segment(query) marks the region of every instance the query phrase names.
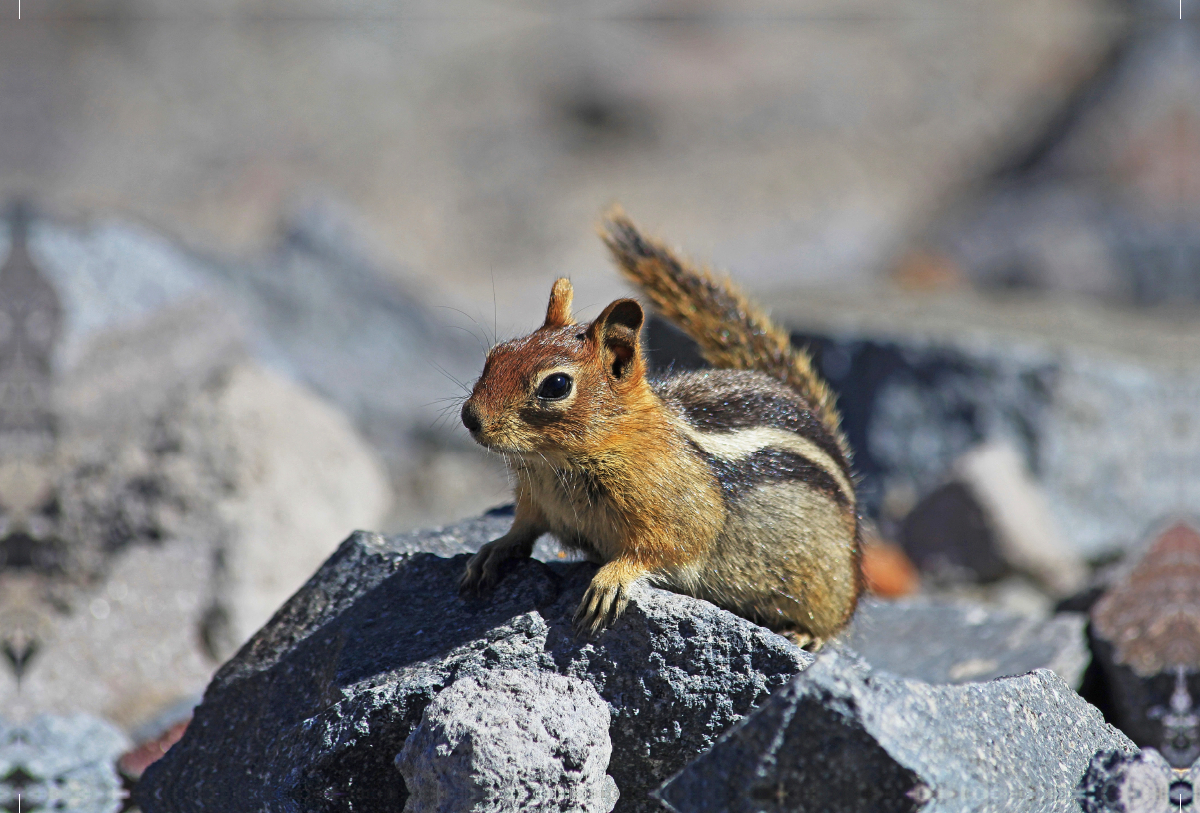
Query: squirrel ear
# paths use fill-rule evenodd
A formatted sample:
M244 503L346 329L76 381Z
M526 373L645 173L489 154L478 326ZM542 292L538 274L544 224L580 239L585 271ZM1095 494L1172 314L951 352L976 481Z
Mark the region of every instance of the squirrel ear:
M599 343L604 350L611 354L610 369L615 378L620 379L625 377L628 372L638 366L635 362L640 360L640 332L644 319L643 309L637 301L630 299L620 299L609 304L588 328L588 336Z
M543 327L552 328L564 327L574 323L571 313L571 305L573 297L573 288L569 280L564 277L556 280L552 288L545 320Z

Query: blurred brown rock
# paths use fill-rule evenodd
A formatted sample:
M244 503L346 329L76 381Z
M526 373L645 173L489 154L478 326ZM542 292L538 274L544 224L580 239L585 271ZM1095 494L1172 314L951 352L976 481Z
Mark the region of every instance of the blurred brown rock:
M1200 532L1187 523L1177 522L1158 535L1129 571L1096 602L1091 611L1091 639L1093 652L1105 678L1105 696L1115 722L1139 745L1157 748L1170 763L1179 769L1190 766L1200 755L1200 719L1194 698L1200 697Z

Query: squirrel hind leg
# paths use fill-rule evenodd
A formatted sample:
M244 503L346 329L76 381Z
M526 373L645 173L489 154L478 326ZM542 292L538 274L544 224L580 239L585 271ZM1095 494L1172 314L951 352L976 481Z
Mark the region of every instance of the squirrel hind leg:
M779 634L801 648L812 653L816 653L820 651L826 643L826 639L812 635L812 634L795 630L781 631Z

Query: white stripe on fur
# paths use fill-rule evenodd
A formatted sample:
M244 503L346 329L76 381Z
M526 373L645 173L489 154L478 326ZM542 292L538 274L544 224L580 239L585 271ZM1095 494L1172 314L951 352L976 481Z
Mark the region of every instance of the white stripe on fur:
M834 459L813 442L791 431L770 427L757 427L726 432L706 432L695 429L681 422L681 429L707 453L726 461L733 462L746 458L758 451L772 448L794 453L808 460L831 476L848 499L853 501L855 493L849 480Z

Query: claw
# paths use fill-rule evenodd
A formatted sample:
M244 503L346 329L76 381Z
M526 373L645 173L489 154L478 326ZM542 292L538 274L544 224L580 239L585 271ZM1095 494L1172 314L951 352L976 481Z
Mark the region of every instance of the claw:
M578 632L592 638L619 618L628 604L629 596L628 584L623 583L607 584L597 584L597 579L593 579L573 617L574 624Z
M799 647L813 653L819 652L825 643L825 639L816 637L808 633L793 630L780 633L786 638Z
M459 581L460 594L477 594L489 589L499 581L501 566L510 559L530 556L532 552L533 542L542 531L534 526L515 524L513 528L504 536L483 545L475 555L471 557Z
M460 593L477 594L486 591L495 585L498 580L500 566L514 555L516 546L507 542L503 538L484 544L468 562L459 582Z

